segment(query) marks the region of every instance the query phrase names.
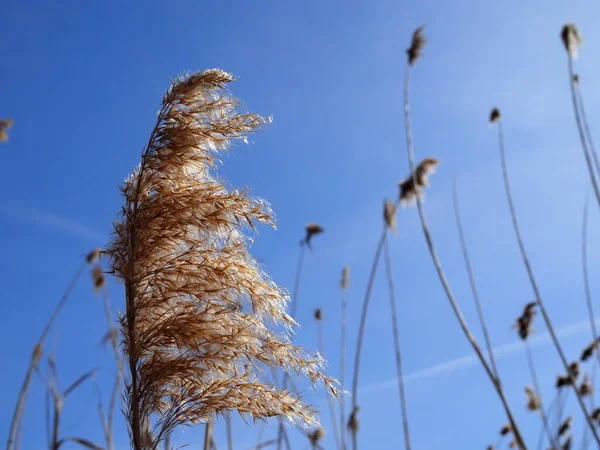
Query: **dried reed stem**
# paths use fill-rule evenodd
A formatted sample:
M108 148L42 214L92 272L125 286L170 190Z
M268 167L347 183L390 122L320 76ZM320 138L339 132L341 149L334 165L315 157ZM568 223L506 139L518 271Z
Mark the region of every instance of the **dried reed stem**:
M535 366L530 346L528 341L524 339L524 344L526 351L528 364L528 368L530 373L535 393L541 404L539 411L543 426L549 442L552 444L554 448L558 448L557 444L550 429L547 417L544 411L543 400Z
M555 347L558 353L567 374L570 373L569 364L565 356L550 319L541 296L527 253L520 230L511 191L506 160L502 120L500 117L496 122L498 127L499 148L505 191L510 211L512 223L518 245L525 268L536 299L537 304L541 312ZM595 439L600 447L600 437L597 432L590 417L584 402L575 385L574 387L575 392L579 404L591 429Z
M600 160L596 151L592 135L588 123L586 110L584 106L583 98L579 82L577 82L575 87L576 91L576 96L580 111L583 127L588 144L593 158L597 176L600 176ZM575 79L571 81L574 83Z
M208 422L205 427L205 432L203 449L206 450L211 450L212 444L212 440L214 424L213 422Z
M595 320L595 315L593 305L589 280L588 261L587 253L588 249L587 239L588 235L588 212L589 206L587 198L586 199L583 212L582 235L582 269L585 295L589 319L594 342L598 342L598 333ZM600 355L597 348L593 350L600 368Z
M332 424L331 426L334 432L334 437L336 444L336 448L342 450L340 435L339 435L337 418L335 412L335 407L333 399L330 395L327 395L327 402L330 415L330 419ZM322 318L318 320L316 320L317 324L318 333L319 349L320 355L325 356L324 343L323 322Z
M340 355L340 385L342 390L345 390L346 354L347 315L347 294L346 292L347 288L342 278L341 293L341 318ZM342 444L342 450L346 450L347 446L347 434L345 406L345 398L340 403L340 432ZM343 275L348 269L347 265L344 269ZM346 278L350 276L346 274Z
M600 205L600 189L595 176L600 176L600 174L594 174L594 170L591 159L590 150L587 143L580 110L581 104L578 104L576 83L574 79L573 60L572 54L569 51L568 56L568 66L569 82L571 93L572 103L578 132L590 178L599 207ZM591 144L591 134L589 134ZM598 163L596 167L598 171Z
M122 356L119 347L118 336L117 331L112 322L110 301L108 291L108 289L105 285L102 290L103 294L104 311L106 321L110 335L111 346L115 357L116 365L117 365L115 379L112 390L109 405L106 423L105 435L107 443L108 450L112 450L113 448L112 430L114 421L114 413L118 396L120 390L124 372Z
M482 306L478 291L476 282L472 268L470 257L463 228L459 205L459 201L455 182L453 182L453 195L454 211L461 247L466 269L468 274L469 282L473 297L476 307L485 342L488 350L491 367L496 378L499 382L499 375L488 330L486 324Z
M375 277L382 250L387 236L387 231L384 226L380 239L376 248L375 254L368 281L360 319L355 357L353 378L352 387L352 411L355 411L358 405L358 385L360 369L360 363L367 313ZM358 450L357 430L355 428L351 430L352 434L352 444L353 450Z
M510 424L516 440L521 449L526 450L526 446L512 414L501 385L489 366L480 348L470 330L455 299L442 267L429 230L422 200L418 194L416 200L423 233L427 244L427 246L440 281L456 317L464 334L471 345L496 391L501 401ZM412 174L414 184L417 185L415 170L415 162L412 138L412 130L410 118L410 111L409 94L411 65L407 64L405 73L404 94L404 108L405 128L409 166Z
M229 415L226 415L225 418L226 430L227 438L228 450L233 450L233 443L232 426L231 419Z
M85 260L75 273L72 279L55 308L40 337L33 350L30 364L27 371L18 397L16 406L14 411L8 436L7 446L7 450L13 450L15 439L19 439L17 436L17 431L20 427L19 422L24 419L25 402L33 374L37 367L42 354L43 346L52 327L60 312L66 303L73 289L86 266Z
M392 318L392 325L394 340L396 365L402 417L405 446L406 450L411 450L411 444L409 434L409 430L408 411L404 385L404 379L402 366L401 349L397 313L396 299L392 271L391 260L389 252L388 238L384 243L384 255L386 270L389 291L390 307L390 311Z

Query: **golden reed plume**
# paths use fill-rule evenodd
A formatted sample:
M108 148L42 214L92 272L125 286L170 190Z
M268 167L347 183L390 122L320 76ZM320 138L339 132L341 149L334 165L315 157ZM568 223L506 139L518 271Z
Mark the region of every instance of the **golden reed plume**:
M137 450L154 449L176 426L211 421L215 415L234 410L257 419L279 416L307 423L314 422L312 409L302 404L297 396L264 383L260 380L261 368L272 367L306 375L313 383L322 382L337 397L336 383L321 372L322 362L319 357L312 357L289 341L286 334L295 323L285 310L289 297L264 274L248 251L249 239L245 233L259 223L273 224L271 212L266 202L250 198L244 191L229 190L212 175L219 152L227 151L234 140L245 140L245 135L259 130L267 121L258 115L241 113L239 100L230 96L224 88L234 77L216 68L175 80L164 96L155 127L142 156L140 166L121 188L126 202L115 225L115 237L108 250L114 271L124 282L126 293L126 313L121 319L124 350L129 363L130 375L126 391L126 404L133 448ZM283 325L285 333L277 335L269 326Z

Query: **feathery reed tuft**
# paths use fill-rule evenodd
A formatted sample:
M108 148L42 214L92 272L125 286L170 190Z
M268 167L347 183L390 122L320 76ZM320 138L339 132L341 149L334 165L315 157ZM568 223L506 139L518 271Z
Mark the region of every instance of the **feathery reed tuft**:
M587 396L591 397L593 393L593 387L590 380L589 375L586 373L582 382L579 388L579 393L580 391L581 396L585 397Z
M517 318L516 322L513 328L517 329L519 336L522 340L526 340L534 331L532 327L533 319L536 313L535 308L538 302L529 302L525 307L523 312L521 316Z
M348 265L343 266L342 274L340 283L340 287L343 291L347 290L350 284L350 266Z
M558 429L558 436L562 436L566 434L571 428L572 418L571 416L568 416Z
M413 33L410 47L406 50L408 57L408 63L411 67L413 65L421 55L421 51L426 43L426 39L423 33L424 26L419 26Z
M581 36L577 27L572 23L566 23L563 27L561 33L561 38L568 54L574 59L576 59L578 55L578 51L579 47L583 45L583 40Z
M526 406L528 411L539 411L542 405L539 397L533 388L529 386L524 387L527 397L527 402Z
M320 308L316 308L314 314L314 319L317 321L321 321L322 319L322 312Z
M216 414L231 410L260 419L276 416L308 423L314 423L313 410L304 406L297 396L262 382L256 367L264 366L307 375L312 383L322 382L337 397L335 382L321 372L322 360L291 344L286 334L278 335L267 326L281 324L289 329L296 323L285 311L288 298L284 291L273 283L249 254L246 230L254 230L257 223L274 224L271 212L266 202L249 198L245 191L229 190L212 175L219 152L228 150L232 142L260 129L267 121L259 115L240 112L240 102L223 89L234 78L217 68L176 79L165 95L156 122L138 168L122 187L125 204L115 226L115 237L108 250L113 271L124 281L126 293L126 314L121 319L125 353L129 363L130 375L126 391L126 412L131 432L132 446L135 450L153 448L177 426L211 421ZM149 425L157 412L150 443L143 437L145 425Z

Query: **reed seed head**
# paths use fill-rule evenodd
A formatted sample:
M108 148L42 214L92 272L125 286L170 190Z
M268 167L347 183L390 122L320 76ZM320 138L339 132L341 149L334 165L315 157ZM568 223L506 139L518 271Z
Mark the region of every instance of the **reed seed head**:
M316 427L313 431L309 433L309 439L312 445L316 444L322 440L325 436L325 429L321 427Z
M512 449L514 448L518 448L518 444L516 440L514 440L514 439L510 441L508 446L510 446L508 447Z
M584 397L593 395L593 387L590 381L588 374L585 374L582 382L579 388L580 395Z
M522 340L526 340L534 331L532 327L534 317L536 313L535 308L537 302L529 302L525 307L523 312L521 316L517 318L516 322L513 328L517 329L518 335Z
M529 386L525 386L525 391L527 395L527 402L526 406L528 411L537 411L541 409L541 401L539 397L535 392L533 388Z
M568 55L574 59L576 59L578 55L578 49L582 46L583 42L582 38L575 24L571 23L566 23L563 27L561 33L561 38L568 54Z
M98 248L95 248L87 254L86 258L86 262L91 265L92 264L96 263L99 259L101 254L102 254L102 250Z
M97 265L93 268L92 273L92 278L94 283L94 287L97 293L100 290L104 287L105 281L104 273L99 265Z
M384 207L383 212L385 227L394 231L396 230L396 205L390 200L386 200L384 203Z
M501 116L501 114L498 108L494 107L491 111L489 118L489 122L492 123L494 123L500 120Z
M573 420L572 416L568 416L558 429L558 435L559 437L565 435L571 428L572 418Z
M572 435L568 435L564 441L561 447L562 450L570 450L572 449L573 439Z
M600 336L599 338L593 341L583 350L580 359L583 362L587 361L593 354L595 350L596 351L597 351L600 344Z
M290 342L289 331L296 323L286 312L289 296L264 273L249 252L250 236L258 224L274 224L268 203L250 197L246 191L226 188L214 175L220 154L229 150L234 141L245 141L248 134L258 131L267 121L258 115L242 111L239 101L223 89L234 77L218 68L176 79L164 96L157 122L138 168L122 187L125 203L115 226L115 237L108 249L112 270L125 282L126 314L120 319L124 350L131 369L130 380L126 388L126 412L133 438L144 422L153 418L154 445L176 427L210 421L217 415L234 410L258 420L274 417L315 424L314 410L301 402L297 394L279 389L263 380L264 369L279 369L308 377L313 385L321 383L338 398L336 383L322 372L323 360L317 355L313 356ZM310 237L318 231L312 226Z
M411 43L410 48L406 50L408 57L408 65L413 66L417 59L421 56L421 52L423 48L426 43L426 39L423 33L424 26L420 26L414 31L411 39Z
M343 268L342 273L340 284L340 286L342 290L343 291L347 290L350 284L350 266L346 264Z
M315 236L324 232L324 229L319 225L315 223L308 223L305 228L306 234L304 241L304 243L308 245L310 248L311 240L314 236Z
M572 78L573 83L575 84L579 84L580 78L578 74L574 74Z
M558 390L566 386L569 386L573 384L571 377L567 376L563 376L557 375L557 380L555 386Z
M505 436L512 432L512 428L510 424L505 424L500 430L500 434L501 436Z
M355 406L350 415L347 426L349 431L353 433L357 433L359 430L359 426L358 413L360 409L359 406Z
M413 174L399 183L399 194L400 204L403 206L407 206L413 203L418 198L422 198L424 188L428 187L429 183L428 177L435 172L437 167L439 164L439 160L431 157L427 157L418 164Z
M600 407L595 409L594 409L591 414L591 418L594 420L598 421L599 425L600 423Z
M5 119L0 119L0 141L7 141L8 139L8 135L7 130L11 128L13 124L13 119L9 118Z
M316 308L314 312L314 318L317 322L322 320L322 312L320 308Z

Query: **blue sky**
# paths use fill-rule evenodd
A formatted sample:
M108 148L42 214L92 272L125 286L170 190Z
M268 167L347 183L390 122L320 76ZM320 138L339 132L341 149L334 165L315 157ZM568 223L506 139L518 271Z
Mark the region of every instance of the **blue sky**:
M240 77L231 88L254 112L274 116L274 123L225 158L219 174L231 186L244 186L270 202L278 218L278 230L261 229L252 250L278 283L291 288L304 223L315 220L326 228L308 257L300 291L297 342L315 350L317 343L312 315L315 307L323 307L331 375L338 375L339 276L344 263L352 266L352 286L349 292L349 372L352 364L359 310L381 224L382 199L397 195L396 182L407 174L401 101L405 49L414 28L425 23L428 43L413 72L412 105L416 157L437 156L442 162L425 202L433 235L452 286L476 335L480 337L452 216L451 185L455 177L460 190L463 219L494 344L505 349L499 366L508 396L529 442L536 442L540 419L524 411L523 385L529 384L525 360L510 325L532 294L519 258L502 189L495 130L486 123L490 107L499 106L504 115L509 167L525 239L541 289L569 356L574 359L589 339L581 278L580 237L582 209L588 183L571 110L564 51L558 36L564 21L575 21L586 40L577 65L592 125L600 113L598 3L592 1L418 2L307 1L303 2L192 2L98 3L21 1L2 6L0 37L5 44L0 62L1 116L15 117L9 143L2 145L0 220L4 248L0 255L4 312L0 320L0 338L3 342L0 423L8 424L32 347L54 305L85 253L106 243L121 202L117 186L136 165L169 79L183 72L220 67ZM468 358L471 352L452 315L427 254L414 208L399 213L399 233L391 242L413 443L415 449L482 448L494 441L505 419L482 369ZM362 448L402 448L399 405L395 383L391 328L385 279L378 273L366 334L360 389ZM94 366L102 367L97 380L107 396L113 369L110 352L98 346L105 329L101 303L87 278L78 285L49 343L55 347L63 386ZM69 399L65 409L64 432L101 441L95 389L89 384ZM23 448L44 447L43 390L38 380L29 397ZM534 347L544 397L550 400L559 363L538 322L539 341ZM593 249L600 243L598 208L592 207L590 217L590 267L592 279L600 264ZM257 429L235 419L236 448L245 449L256 441ZM179 431L172 441L200 446L202 428ZM110 282L113 306L123 309L122 287ZM118 449L127 448L128 438L122 421L117 422ZM291 432L298 449L309 447L296 432ZM306 400L325 406L323 399L307 391ZM225 448L222 424L217 427L218 447ZM581 436L582 419L576 416L575 432ZM333 448L333 436L329 431L324 447ZM328 414L323 410L322 421L329 428Z

